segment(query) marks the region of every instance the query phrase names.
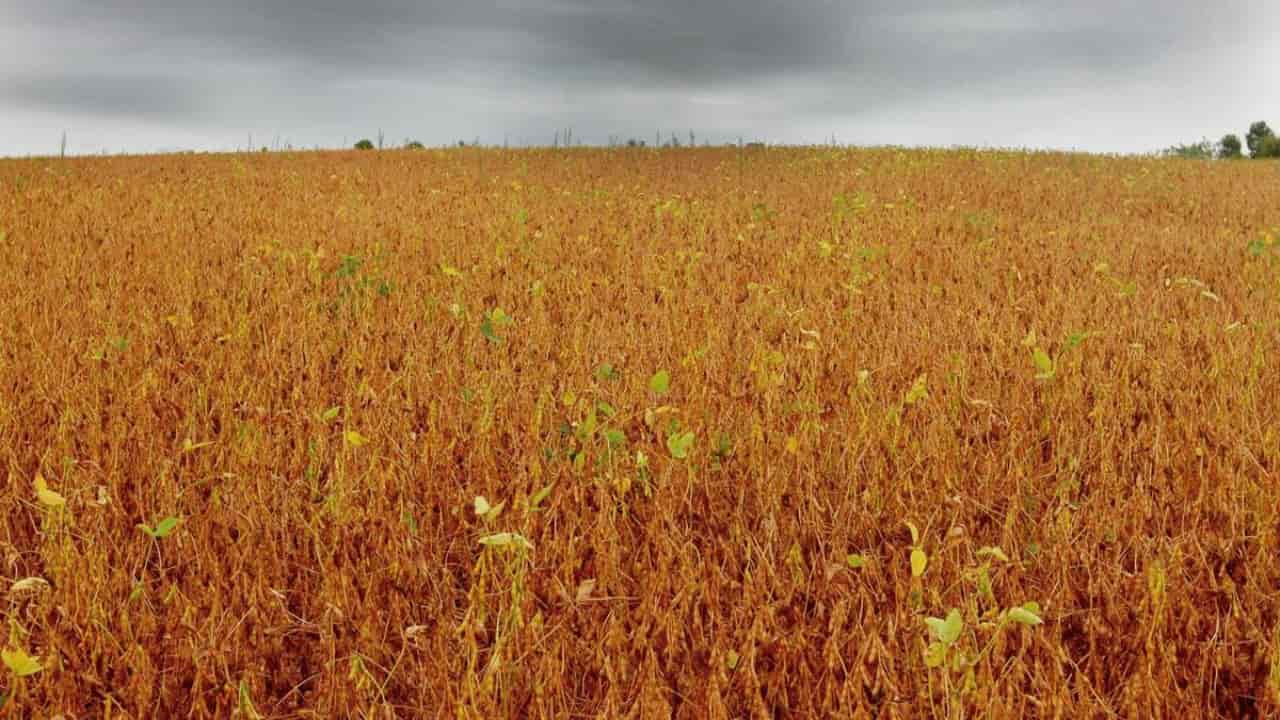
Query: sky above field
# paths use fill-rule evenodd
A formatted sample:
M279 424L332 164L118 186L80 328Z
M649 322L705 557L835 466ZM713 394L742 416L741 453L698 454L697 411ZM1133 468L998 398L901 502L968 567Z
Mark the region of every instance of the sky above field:
M64 130L69 153L239 149L247 146L338 147L383 132L389 145L411 138L433 145L476 140L489 144L549 144L561 128L571 128L575 142L600 143L632 137L724 142L742 139L768 142L1037 147L1142 153L1179 142L1243 132L1258 118L1280 128L1280 96L1274 92L1280 61L1280 3L1239 0L1105 0L994 2L903 0L419 0L120 0L0 0L0 155L57 153Z

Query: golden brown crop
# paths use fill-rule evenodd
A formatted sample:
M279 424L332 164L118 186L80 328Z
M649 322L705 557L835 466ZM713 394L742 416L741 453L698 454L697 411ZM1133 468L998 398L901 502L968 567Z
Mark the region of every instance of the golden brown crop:
M1275 165L994 152L797 149L323 153L3 161L0 169L0 428L0 550L7 593L4 692L15 716L119 717L1062 717L1260 717L1280 712L1280 197Z

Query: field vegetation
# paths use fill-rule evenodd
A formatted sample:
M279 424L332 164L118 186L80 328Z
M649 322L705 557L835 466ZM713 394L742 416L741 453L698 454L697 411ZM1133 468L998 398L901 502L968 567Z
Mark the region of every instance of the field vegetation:
M898 718L1274 717L1280 710L1280 181L1276 165L964 150L734 149L464 149L6 160L0 169L0 593L5 593L1 689L11 717Z

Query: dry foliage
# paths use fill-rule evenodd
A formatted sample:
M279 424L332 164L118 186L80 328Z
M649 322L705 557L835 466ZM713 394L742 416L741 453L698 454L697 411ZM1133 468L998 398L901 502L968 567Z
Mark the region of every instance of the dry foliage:
M1280 261L1277 174L1274 165L967 151L687 150L462 151L24 160L0 162L0 478L0 551L7 591L4 687L11 714L78 717L1042 717L1271 716L1280 711Z

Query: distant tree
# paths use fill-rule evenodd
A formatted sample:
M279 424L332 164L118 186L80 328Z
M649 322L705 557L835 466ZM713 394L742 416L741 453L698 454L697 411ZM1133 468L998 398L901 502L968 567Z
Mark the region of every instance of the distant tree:
M421 150L425 149L425 145L417 140L409 140L404 144L404 149L411 150Z
M1200 159L1205 160L1214 158L1215 154L1215 147L1209 140L1205 139L1197 143L1174 145L1164 150L1163 154L1167 156L1191 159Z
M354 148L358 150L372 150L375 148L374 144L371 140L367 139L362 139L355 143Z
M1265 121L1259 121L1253 123L1250 127L1245 139L1251 157L1255 158L1261 157L1260 152L1265 138L1274 137L1274 134Z
M1227 134L1222 137L1218 144L1217 155L1220 159L1237 159L1242 157L1242 143L1238 135L1232 134Z
M1258 150L1255 157L1261 159L1265 158L1272 159L1280 158L1280 137L1273 135L1269 135L1262 138L1259 143Z

